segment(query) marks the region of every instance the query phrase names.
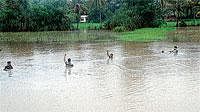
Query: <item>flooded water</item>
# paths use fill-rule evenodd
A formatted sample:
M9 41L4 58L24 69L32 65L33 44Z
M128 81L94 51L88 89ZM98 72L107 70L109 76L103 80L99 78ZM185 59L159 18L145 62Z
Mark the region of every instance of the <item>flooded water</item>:
M182 43L166 42L136 43L130 42L111 42L81 43L57 44L0 44L0 68L0 111L3 112L199 112L200 108L200 46L199 42L180 42ZM71 57L74 68L66 68L64 64L63 59L65 53L67 53L67 57ZM6 72L2 70L8 60L11 60L14 68L11 72ZM169 52L161 53L162 50L167 51L172 50L174 45L180 46L178 55L169 54ZM106 55L106 50L110 50L114 55L113 60L109 60Z

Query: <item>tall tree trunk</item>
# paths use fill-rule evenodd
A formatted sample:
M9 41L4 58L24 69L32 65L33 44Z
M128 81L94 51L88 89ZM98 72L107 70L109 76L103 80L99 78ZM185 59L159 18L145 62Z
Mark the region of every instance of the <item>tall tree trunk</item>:
M77 22L77 31L79 27L79 22L80 22L80 6L79 3L78 3L75 5L76 21ZM78 1L79 2L79 1Z
M77 14L77 29L76 27L77 31L79 29L79 25L80 19L79 21L79 16Z
M160 2L162 13L162 19L164 22L164 14L163 16L164 12L164 0L160 0Z
M177 12L177 16L176 19L177 19L176 23L176 27L179 27L180 15L181 9L180 5L180 1L178 0L177 3L177 10L176 8Z
M180 15L180 10L178 8L177 12L177 16L176 19L177 19L176 23L176 27L179 27Z
M102 22L102 13L100 11L100 26Z

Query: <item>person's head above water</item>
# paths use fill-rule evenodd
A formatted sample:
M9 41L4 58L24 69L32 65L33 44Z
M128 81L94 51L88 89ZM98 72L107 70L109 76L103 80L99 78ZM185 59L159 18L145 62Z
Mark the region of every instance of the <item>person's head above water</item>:
M179 47L175 46L174 45L174 49L177 49Z
M72 68L73 64L71 62L71 58L66 59L66 53L64 56L64 62L66 65L67 66L71 66Z
M110 57L113 58L113 54L111 52Z
M71 62L71 58L68 58L68 62L70 63Z
M11 61L7 61L7 65L11 65Z
M71 58L68 58L67 63L68 61L67 66L71 66L72 68L73 64L71 62Z

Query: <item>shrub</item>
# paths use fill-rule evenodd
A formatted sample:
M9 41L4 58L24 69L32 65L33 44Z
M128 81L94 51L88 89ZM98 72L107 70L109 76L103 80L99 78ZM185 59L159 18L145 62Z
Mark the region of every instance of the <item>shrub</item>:
M180 27L186 27L188 25L182 20L179 24Z
M165 24L166 25L168 23L161 21L163 20L154 20L152 24L152 27L159 27L160 25Z
M129 16L128 16L127 12L122 9L121 10L117 10L120 12L116 12L113 17L104 22L104 25L103 25L105 29L107 29L111 30L117 27L121 27L121 26L125 27L126 30L134 30L136 27L136 19Z
M161 18L161 14L162 14L159 6L159 2L154 2L154 0L126 0L120 8L114 12L114 13L110 18L109 16L107 20L104 24L104 27L107 29L113 29L117 30L121 28L117 28L123 26L127 30L133 30L137 28L150 27L157 27L161 25L162 21L160 20Z

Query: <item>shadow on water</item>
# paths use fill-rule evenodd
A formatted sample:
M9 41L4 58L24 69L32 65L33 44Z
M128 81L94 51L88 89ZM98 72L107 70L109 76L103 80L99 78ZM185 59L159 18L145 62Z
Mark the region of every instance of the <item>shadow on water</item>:
M8 72L8 76L11 77L13 76L13 74L11 70L8 70L10 71L6 71Z

